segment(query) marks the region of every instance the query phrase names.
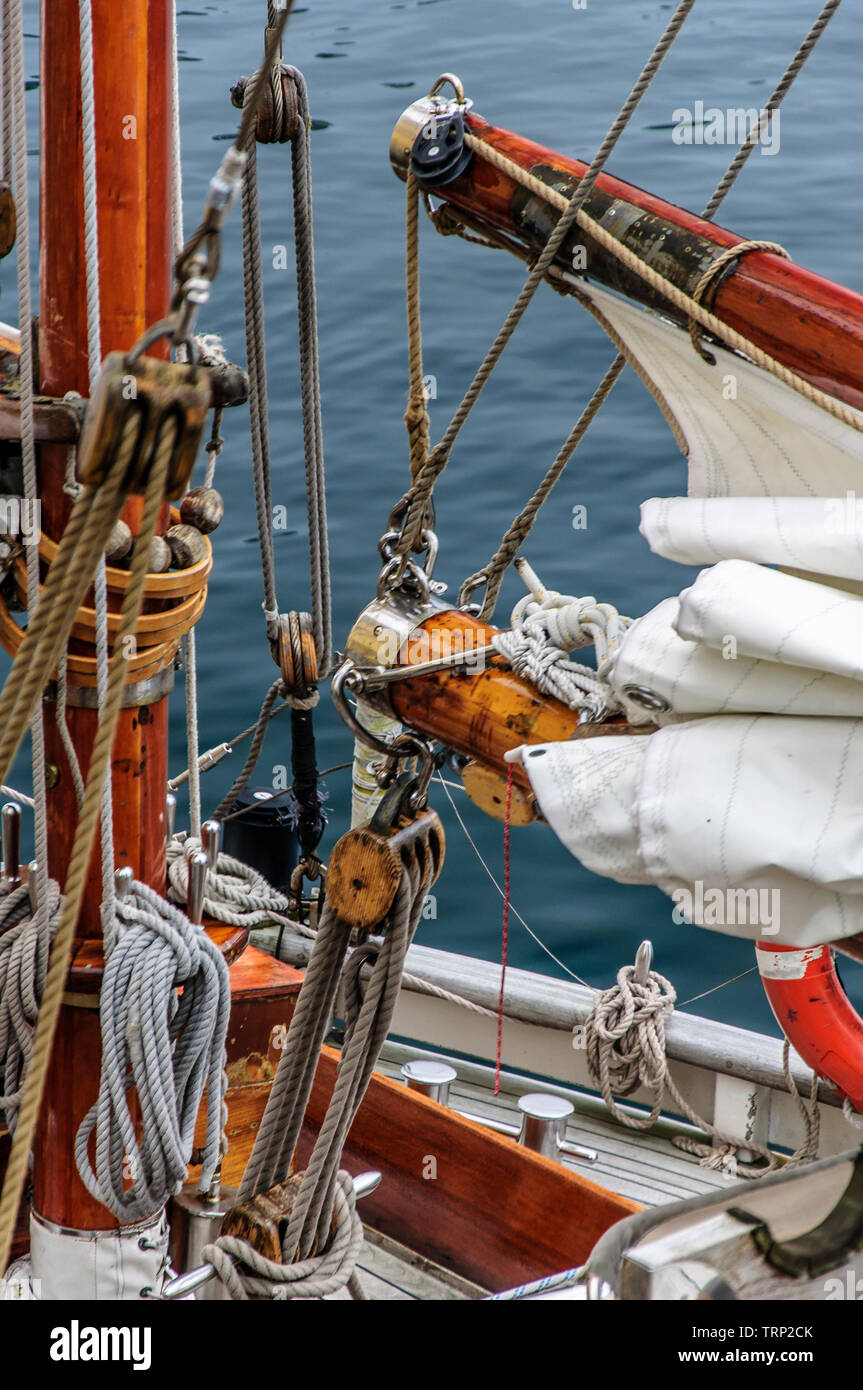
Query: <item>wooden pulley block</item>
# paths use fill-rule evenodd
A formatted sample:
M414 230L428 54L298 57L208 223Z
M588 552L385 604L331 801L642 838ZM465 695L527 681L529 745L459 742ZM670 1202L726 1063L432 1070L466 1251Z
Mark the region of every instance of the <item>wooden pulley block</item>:
M244 1239L260 1254L275 1262L283 1262L282 1245L287 1225L295 1203L304 1174L299 1171L285 1181L235 1206L224 1216L219 1235L230 1235ZM331 1232L337 1228L334 1215Z
M5 182L0 182L0 259L9 255L15 245L17 224L14 198L9 184Z
M431 855L431 884L439 877L445 854L445 835L440 821L434 810L426 809L410 820L402 819L387 835L375 830L368 824L354 828L341 837L330 855L327 874L327 899L342 920L357 929L369 930L382 921L394 903L406 857L412 854Z
M85 414L79 445L78 476L82 482L98 486L108 477L129 428L136 429L135 445L127 470L127 486L133 491L144 492L151 467L166 430L175 432L168 471L165 496L170 499L179 498L185 490L198 454L210 402L210 379L207 370L194 363L164 361L143 355L131 358L117 351L107 356L95 384Z
M293 611L279 617L279 632L275 654L286 688L298 698L306 698L318 683L318 666L311 614Z
M476 761L469 761L462 770L461 774L465 790L470 800L489 816L500 821L506 820L507 779L496 770ZM511 791L509 820L511 825L526 825L538 819L537 808L531 791L514 782Z
M298 96L292 75L283 69L265 81L265 88L256 117L256 139L258 143L284 143L292 139L296 132L298 117ZM231 89L231 101L235 107L242 109L249 80L243 76ZM282 101L281 106L281 122L276 106L274 87L275 81L280 81Z

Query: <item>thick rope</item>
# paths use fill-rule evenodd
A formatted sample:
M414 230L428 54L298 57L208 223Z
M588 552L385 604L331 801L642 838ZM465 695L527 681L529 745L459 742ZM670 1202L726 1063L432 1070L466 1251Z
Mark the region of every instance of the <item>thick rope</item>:
M593 722L621 709L608 679L618 647L632 620L621 616L612 605L599 603L591 596L579 598L543 589L541 601L530 593L516 605L512 615L512 631L497 633L491 643L506 658L517 674L573 709L583 710ZM572 649L593 644L596 652L596 669L570 661L567 655Z
M409 169L406 184L406 299L409 358L409 398L404 418L408 433L410 449L410 473L412 482L416 480L428 460L430 437L430 425L424 383L422 334L420 304L418 214L420 189L415 174Z
M41 907L34 917L31 907L29 887L23 884L10 892L7 884L0 885L0 1031L0 1107L9 1131L14 1133L23 1084L32 1051L33 1035L45 982L49 949L59 919L60 891L56 882L48 879L46 901L47 915L43 917Z
M363 1225L356 1211L352 1179L347 1172L340 1171L334 1191L335 1233L326 1253L292 1263L276 1263L263 1256L242 1239L229 1236L220 1237L217 1243L207 1245L202 1252L202 1260L212 1263L232 1299L266 1298L281 1301L297 1298L322 1299L337 1292L353 1281L352 1292L355 1297L364 1297L356 1284L355 1267L364 1239Z
M309 138L310 119L305 81L299 70L284 64L281 70L291 78L297 94L299 118L291 140L298 306L298 322L313 625L320 678L327 676L332 662L332 623L318 347ZM272 527L271 476L266 367L263 278L256 145L250 144L242 197L243 271L251 436L257 520L264 589L264 606L269 640L274 641L278 634L278 607Z
M694 303L701 304L705 293L721 273L728 266L745 254L757 251L766 251L785 259L791 260L790 254L779 243L763 240L746 240L732 247L725 248L708 267L698 281L692 292ZM711 365L715 363L715 358L702 345L696 321L690 318L688 325L690 340L694 349L700 357Z
M33 1050L0 1200L0 1270L6 1266L19 1207L27 1175L30 1152L43 1093L72 952L99 810L103 783L112 747L126 679L126 638L133 636L142 604L151 539L155 533L177 429L166 426L160 440L147 485L142 520L116 636L106 701L102 709L90 758L84 799L75 833L58 928L51 953L44 992L34 1037ZM94 513L100 506L101 492L119 496L119 484L109 485L120 469L116 464L93 506ZM106 544L108 526L84 579L84 586ZM44 598L36 617L48 607ZM66 615L70 623L78 603Z
M618 972L616 986L598 993L586 1024L586 1056L590 1075L614 1118L632 1130L649 1130L665 1108L681 1115L713 1138L713 1148L682 1136L673 1140L678 1146L701 1157L706 1166L721 1167L741 1177L758 1178L780 1166L791 1166L811 1161L817 1154L819 1134L818 1083L814 1077L808 1105L799 1095L790 1072L788 1040L782 1053L786 1082L804 1121L806 1133L803 1144L789 1159L752 1140L732 1137L700 1117L675 1085L668 1066L665 1043L665 1024L675 1008L676 994L668 979L651 970L643 984L636 977L636 966L627 965ZM649 1115L638 1115L619 1107L618 1100L631 1094L643 1086L652 1097ZM737 1150L749 1151L765 1161L757 1167L734 1158Z
M124 1223L146 1220L157 1213L186 1180L202 1093L207 1092L206 1127L199 1191L208 1192L222 1154L225 1046L230 1009L230 986L225 959L203 930L147 886L136 882L128 896L117 900L117 942L105 966L100 998L102 1052L99 1097L79 1126L75 1148L77 1169L88 1191ZM95 1130L95 1167L88 1153L90 1137ZM128 1098L134 1087L134 1112ZM135 1116L140 1111L140 1139Z
M399 507L403 509L405 518L401 536L394 546L396 553L403 556L420 548L420 534L436 481L445 468L455 440L569 231L574 226L579 213L621 135L663 61L694 4L694 0L681 0L666 29L660 38L568 205L568 210L559 220L529 274L515 303L511 309L442 438L431 454ZM465 135L466 142L472 145L472 137Z
M352 928L326 903L278 1068L238 1196L241 1202L287 1178L315 1078L321 1045L330 1026L340 978L344 983L346 1036L334 1090L286 1226L282 1245L283 1263L276 1270L296 1266L319 1278L347 1222L338 1194L344 1192L346 1177L338 1168L343 1146L388 1032L401 987L404 960L420 916L431 875L431 856L426 853L404 865L394 903L375 933L384 937L356 949L345 964ZM214 1261L233 1296L281 1297L288 1276L267 1268L243 1241L218 1240L215 1248L236 1261L233 1276L222 1260ZM351 1225L353 1261L359 1251L361 1226ZM348 1282L348 1262L339 1265L340 1283ZM374 960L367 982L361 985L361 973ZM355 1277L350 1285L354 1298L362 1295ZM333 1215L337 1218L335 1241L330 1245ZM213 1260L213 1247L208 1247L204 1257Z
M232 925L253 928L278 922L288 911L289 900L274 889L262 875L241 861L221 852L218 857L215 870L208 870L203 904L204 916ZM189 855L201 848L200 838L190 837L184 840L174 838L167 848L169 896L175 903L187 903L188 897Z

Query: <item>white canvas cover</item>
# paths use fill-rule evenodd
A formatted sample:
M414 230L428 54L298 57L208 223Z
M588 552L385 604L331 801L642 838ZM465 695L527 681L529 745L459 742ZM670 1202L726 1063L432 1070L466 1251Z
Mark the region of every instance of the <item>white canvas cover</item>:
M678 497L649 499L642 504L640 530L653 552L679 563L692 566L710 565L725 559L741 559L805 571L819 575L863 581L863 498L852 492L837 498L768 497Z
M693 585L682 591L675 627L680 637L721 651L732 639L739 655L775 661L859 680L863 679L863 597L746 561L728 560L702 571Z
M863 721L767 716L722 715L666 726L649 735L607 736L522 749L523 761L540 808L559 838L589 869L627 883L655 883L675 898L677 920L684 921L691 909L699 925L736 936L803 947L863 931Z
M680 637L678 630L680 600L674 596L662 602L628 628L617 654L611 678L613 691L631 723L640 724L715 713L760 712L819 716L863 717L863 681L833 675L807 667L757 659L741 654L726 643L725 651ZM669 712L656 715L638 696L638 690L647 690L667 704Z

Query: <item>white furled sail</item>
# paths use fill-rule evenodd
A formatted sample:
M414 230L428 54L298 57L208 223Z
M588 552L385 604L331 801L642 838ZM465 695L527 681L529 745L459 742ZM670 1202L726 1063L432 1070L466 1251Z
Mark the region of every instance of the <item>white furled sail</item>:
M649 736L610 736L522 749L523 763L544 816L565 845L587 867L624 883L655 883L674 898L676 918L731 935L803 948L863 931L863 801L863 722L857 719L722 715L663 727Z
M668 598L630 626L623 639L611 675L612 691L632 724L659 723L714 713L757 712L819 716L863 717L863 682L805 666L758 658L741 653L736 637L729 641L730 626L724 625L725 640L718 648L680 636L681 598Z
M745 359L711 343L715 366L697 356L686 332L651 312L588 284L583 293L625 346L630 359L650 386L688 453L688 498L652 498L643 505L641 530L654 552L686 565L705 565L694 584L635 621L622 638L608 680L631 724L660 726L643 737L614 735L520 750L541 812L565 845L590 869L622 882L656 884L675 900L674 918L737 936L803 948L863 932L863 596L863 526L857 523L856 489L863 491L863 438Z
M863 490L863 435L837 420L741 356L711 342L715 365L708 364L694 351L687 333L663 318L590 283L578 282L579 291L611 325L645 378L650 380L666 411L676 419L688 446L689 497L844 497L848 491Z
M642 504L640 530L653 552L683 565L702 566L730 559L748 560L835 578L863 581L863 497L851 492L841 497L709 497L650 498Z
M737 654L815 669L858 680L863 679L863 598L822 584L745 561L727 560L701 572L694 585L682 591L676 629L680 637L720 650L732 640Z

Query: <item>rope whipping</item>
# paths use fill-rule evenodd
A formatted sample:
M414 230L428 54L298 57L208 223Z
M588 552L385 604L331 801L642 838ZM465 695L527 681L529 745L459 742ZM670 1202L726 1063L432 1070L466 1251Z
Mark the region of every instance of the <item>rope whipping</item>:
M339 919L329 901L325 904L308 967L267 1104L238 1194L241 1201L287 1179L314 1081L320 1049L329 1028L340 980L344 988L345 1040L333 1093L286 1226L282 1244L283 1263L265 1262L243 1242L221 1238L203 1251L203 1259L211 1261L234 1297L320 1297L315 1280L325 1276L347 1286L355 1298L363 1297L353 1268L362 1240L362 1227L346 1188L351 1179L338 1168L348 1132L367 1088L397 1002L407 950L419 920L432 872L430 852L415 843L403 864L398 888L389 912L373 931L383 942L367 941L356 949L345 966L352 927ZM333 1258L332 1223L336 1217L335 1239L343 1241L337 1275L323 1262ZM363 988L360 977L363 967L371 962L371 973Z

